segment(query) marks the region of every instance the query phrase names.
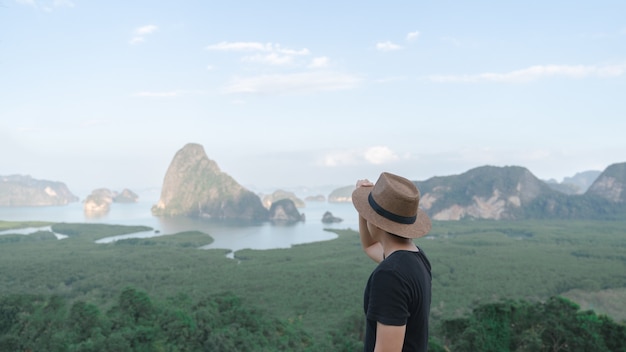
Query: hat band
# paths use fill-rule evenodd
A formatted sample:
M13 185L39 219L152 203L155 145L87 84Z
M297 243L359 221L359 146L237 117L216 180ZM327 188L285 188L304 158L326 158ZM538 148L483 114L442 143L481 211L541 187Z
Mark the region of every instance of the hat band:
M389 220L399 223L404 224L414 224L418 215L409 217L398 215L388 211L381 207L374 199L371 192L368 197L369 204L375 211L378 214Z

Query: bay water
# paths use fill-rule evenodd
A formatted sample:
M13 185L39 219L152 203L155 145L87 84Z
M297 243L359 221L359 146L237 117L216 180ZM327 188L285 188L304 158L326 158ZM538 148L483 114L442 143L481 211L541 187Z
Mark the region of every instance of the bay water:
M141 225L150 227L154 230L101 239L98 243L105 243L124 238L145 238L173 234L184 231L199 231L209 234L215 241L204 248L213 248L226 249L231 251L227 256L232 257L235 251L243 249L252 249L261 250L277 248L288 248L294 245L335 239L336 235L324 229L358 229L358 220L356 211L351 203L307 202L305 208L298 208L299 212L305 214L306 221L289 224L267 222L259 223L236 222L184 217L156 217L151 214L151 207L157 202L153 201L140 201L136 203L113 203L109 212L101 217L89 217L84 213L82 203L78 202L63 206L33 207L0 207L0 221L42 221L76 223L96 223L126 225ZM322 222L321 219L327 210L336 217L343 218L342 222L327 224ZM0 231L0 235L11 233L28 234L41 229L31 228L19 230ZM48 226L40 230L50 230Z

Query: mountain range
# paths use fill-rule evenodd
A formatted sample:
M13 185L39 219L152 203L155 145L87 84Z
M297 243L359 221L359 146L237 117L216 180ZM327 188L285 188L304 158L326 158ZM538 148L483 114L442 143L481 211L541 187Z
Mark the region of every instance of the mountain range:
M500 167L486 166L475 168L459 175L431 178L425 181L414 181L422 194L420 205L434 220L485 219L542 219L549 218L572 219L622 219L626 213L626 163L612 164L603 171L583 194L567 194L554 189L547 183L534 176L528 169L517 166Z
M458 175L432 177L423 181L413 181L421 191L420 206L435 220L488 219L626 219L626 163L617 163L611 165L601 172L592 171L580 173L562 183L540 180L527 169L520 166L481 166ZM186 216L218 219L267 220L278 219L277 213L270 214L271 204L264 204L259 195L242 186L228 174L220 170L216 162L208 158L202 145L189 143L176 153L166 172L158 203L151 208L154 216ZM78 200L63 183L33 179L29 176L0 176L0 206L24 206L61 205ZM329 202L350 202L354 186L336 188L327 198ZM277 210L284 213L286 208L292 212L295 222L302 217L294 209L301 204L284 204L284 208ZM270 201L275 202L280 200L276 192Z

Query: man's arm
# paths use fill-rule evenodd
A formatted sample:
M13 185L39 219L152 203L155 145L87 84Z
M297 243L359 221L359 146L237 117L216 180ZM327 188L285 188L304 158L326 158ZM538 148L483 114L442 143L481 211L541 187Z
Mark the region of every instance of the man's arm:
M402 351L406 329L406 325L399 326L387 325L377 322L376 341L374 352L398 352Z
M367 221L363 217L359 215L359 229L360 239L364 252L373 260L377 263L380 263L384 258L384 253L383 248L380 242L376 241L372 238L370 233L367 227Z

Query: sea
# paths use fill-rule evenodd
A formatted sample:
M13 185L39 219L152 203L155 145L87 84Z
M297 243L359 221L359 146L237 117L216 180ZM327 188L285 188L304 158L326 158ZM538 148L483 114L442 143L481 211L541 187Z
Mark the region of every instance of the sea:
M289 248L294 245L335 239L337 235L325 229L358 229L358 214L351 203L307 202L305 207L297 209L305 215L305 221L289 224L266 222L256 223L228 221L183 217L157 217L152 215L151 208L156 202L148 200L134 203L112 203L108 214L98 217L89 217L84 213L82 203L78 202L63 206L29 207L0 207L0 221L41 221L75 223L94 223L128 225L141 225L149 227L153 230L100 239L96 243L107 243L126 238L145 238L169 235L185 231L199 231L209 234L214 240L211 244L201 248L208 249L225 249L230 251L226 256L233 258L236 251L243 249L265 250L279 248ZM0 231L0 235L17 233L25 235L41 230L49 230L49 226L42 228L29 228L18 230ZM341 222L328 224L320 221L327 210L336 217L341 218ZM58 240L63 240L65 236L57 235Z

